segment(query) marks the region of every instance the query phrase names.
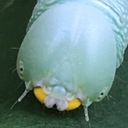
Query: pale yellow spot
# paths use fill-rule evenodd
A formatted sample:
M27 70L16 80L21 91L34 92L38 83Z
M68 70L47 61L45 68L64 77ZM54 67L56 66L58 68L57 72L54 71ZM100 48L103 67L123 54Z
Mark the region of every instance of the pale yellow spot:
M38 88L34 88L34 93L37 99L43 104L44 102L44 100L47 96L47 94L45 93L41 87L36 87Z
M79 99L75 98L71 101L68 101L68 108L67 106L66 110L72 110L77 108L81 105L81 101Z

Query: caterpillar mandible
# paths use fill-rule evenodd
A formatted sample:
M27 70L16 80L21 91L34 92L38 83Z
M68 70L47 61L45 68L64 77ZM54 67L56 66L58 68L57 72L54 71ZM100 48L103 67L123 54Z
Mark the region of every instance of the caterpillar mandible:
M51 108L55 105L59 111L70 110L76 109L82 104L84 108L86 121L89 121L88 108L93 102L97 102L103 99L108 93L112 86L115 75L116 70L121 64L123 60L123 56L126 48L128 44L128 1L126 0L120 1L122 0L38 0L28 24L26 35L20 47L17 59L17 69L19 77L25 82L26 90L18 100L21 101L24 96L31 90L34 90L34 94L40 102L45 104L46 107Z

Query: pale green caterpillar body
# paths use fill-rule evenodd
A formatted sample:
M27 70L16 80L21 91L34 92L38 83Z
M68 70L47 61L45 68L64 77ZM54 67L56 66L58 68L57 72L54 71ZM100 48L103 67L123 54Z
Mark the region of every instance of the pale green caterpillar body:
M26 88L25 92L22 97L30 90L40 87L43 89L44 100L37 96L39 100L43 103L49 108L53 107L56 104L58 110L62 111L65 110L69 110L73 109L77 106L78 108L78 102L84 106L85 113L85 117L87 121L89 120L87 108L94 102L102 100L108 93L113 83L115 75L116 70L122 63L125 50L128 44L128 0L60 0L38 0L36 5L34 9L27 28L27 32L19 51L17 61L17 70L20 78L25 82ZM22 99L21 97L19 101Z

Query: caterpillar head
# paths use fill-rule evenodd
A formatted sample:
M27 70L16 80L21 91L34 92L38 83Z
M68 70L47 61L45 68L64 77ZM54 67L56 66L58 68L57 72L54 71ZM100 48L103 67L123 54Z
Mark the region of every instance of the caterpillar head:
M58 110L71 110L76 108L82 103L84 107L88 107L92 102L100 100L106 95L111 87L114 78L116 67L116 49L115 38L112 30L110 24L104 15L99 11L92 7L90 7L78 3L72 2L53 6L42 14L33 24L29 30L26 35L19 51L17 62L17 68L20 78L24 80L28 89L34 88L34 93L40 102L45 104L49 109L55 105L56 105Z

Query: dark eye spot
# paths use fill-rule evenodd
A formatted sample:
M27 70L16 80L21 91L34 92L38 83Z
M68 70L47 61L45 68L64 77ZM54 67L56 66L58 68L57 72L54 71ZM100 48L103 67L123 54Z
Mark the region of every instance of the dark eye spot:
M20 68L20 71L23 71L23 68Z
M98 98L100 101L101 97L102 96L104 95L103 91Z
M20 73L20 76L22 76L24 75Z
M102 91L101 95L105 94L103 93Z

